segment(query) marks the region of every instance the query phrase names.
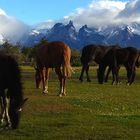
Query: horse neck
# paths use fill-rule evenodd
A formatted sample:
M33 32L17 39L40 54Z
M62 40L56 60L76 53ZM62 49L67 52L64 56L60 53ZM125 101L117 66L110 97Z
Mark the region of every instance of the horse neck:
M22 86L21 79L20 70L17 63L13 58L9 58L10 71L9 72L9 89L8 87L9 96L13 98L17 103L15 104L19 104L22 100L23 99Z
M46 46L50 43L49 42L45 40L46 41L41 42L40 45L41 46Z

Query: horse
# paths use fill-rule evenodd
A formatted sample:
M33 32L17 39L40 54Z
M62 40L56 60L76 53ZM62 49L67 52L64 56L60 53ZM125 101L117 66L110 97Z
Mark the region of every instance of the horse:
M87 81L89 82L91 81L88 73L90 64L90 62L95 61L98 65L102 59L107 52L112 49L117 49L121 47L117 45L110 45L108 46L104 45L100 45L90 44L88 45L84 47L83 47L82 51L81 60L82 68L81 73L79 79L82 83L83 79L84 71L86 71L86 73ZM107 82L108 76L111 70L111 68L109 68L107 72L107 74L105 78L105 82Z
M36 51L35 62L36 60L36 70L35 77L36 83L39 83L42 79L43 88L43 92L44 94L48 93L48 82L49 72L50 68L54 68L60 82L60 90L58 95L61 97L66 95L65 86L66 78L70 76L71 76L71 70L72 70L70 62L71 56L71 50L69 46L63 42L62 41L58 41L48 42L47 40L43 40L38 45L37 44L38 48ZM44 69L45 67L45 71L44 73ZM62 65L62 70L61 68Z
M0 51L0 104L1 108L0 119L0 124L2 128L0 129L10 128L14 129L18 128L20 119L20 116L23 105L27 99L23 99L22 85L21 82L20 70L18 64L14 58L12 56L8 55L2 51Z
M127 73L127 77L128 81L127 80L127 85L131 85L134 81L136 68L134 68L140 64L140 60L139 59L140 55L139 51L135 48L131 47L125 47L127 48L122 48L114 50L112 50L108 51L106 55L103 58L99 65L98 76L98 81L101 85L103 83L104 75L106 67L108 66L112 69L113 79L112 84L116 83L117 85L119 81L119 77L118 75L119 71L119 67L122 65L124 65L126 69Z

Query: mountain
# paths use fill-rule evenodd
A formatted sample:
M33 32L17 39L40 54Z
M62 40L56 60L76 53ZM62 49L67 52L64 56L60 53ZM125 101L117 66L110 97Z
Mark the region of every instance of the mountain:
M42 38L46 38L50 41L63 41L66 43L72 48L80 49L84 46L90 44L118 44L122 47L132 46L140 49L140 44L139 46L140 40L140 24L135 22L134 23L118 25L114 25L98 27L89 27L86 25L83 26L77 30L74 25L72 21L71 22L70 20L68 24L60 23L56 23L54 26L50 27L51 26L48 27L45 22L33 28L24 34L21 40L18 41L23 45L28 46L32 46L39 42ZM3 36L0 35L0 41L1 43L4 39Z
M53 41L58 40L63 41L69 45L69 46L73 46L75 48L79 48L80 46L80 40L78 38L78 34L75 27L74 26L72 21L70 21L67 25L61 24L63 23L58 23L54 25L50 31L51 32L47 35L47 39L51 41Z
M101 33L97 31L99 30L95 28L90 28L86 26L88 25L85 25L79 29L78 37L81 42L82 46L89 44L107 44L106 40L104 35L100 34Z
M139 47L140 37L140 25L135 23L128 25L122 25L118 26L108 27L102 31L102 35L103 33L106 38L107 43L110 44L118 44L123 47L132 46L137 47L135 48L139 48L140 46Z
M46 36L47 32L46 34L40 30L39 31L35 29L32 29L32 30L25 34L24 35L20 41L21 44L25 46L32 46L36 44L45 36Z

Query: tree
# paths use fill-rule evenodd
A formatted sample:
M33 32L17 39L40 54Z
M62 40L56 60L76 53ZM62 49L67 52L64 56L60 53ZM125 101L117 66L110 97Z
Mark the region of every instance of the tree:
M81 66L80 58L81 54L80 56L80 50L72 49L70 50L72 50L71 63L72 66Z
M14 57L17 61L21 63L24 59L23 55L22 54L20 48L22 47L18 44L14 45L10 44L7 40L3 43L1 50L5 52L5 53Z

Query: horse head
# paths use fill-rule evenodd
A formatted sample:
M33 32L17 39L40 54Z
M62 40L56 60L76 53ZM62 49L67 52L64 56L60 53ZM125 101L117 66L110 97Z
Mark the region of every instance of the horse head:
M97 70L98 83L101 84L103 84L104 80L104 75L106 67L102 64L100 64L98 69Z
M19 123L22 110L23 107L25 103L28 99L29 98L24 98L26 99L23 99L20 103L18 102L14 99L10 99L9 115L10 117L11 125L12 129L14 129L18 128Z
M35 78L36 84L36 88L39 89L40 84L41 80L41 76L39 68L36 66L35 68L34 66L35 72Z

